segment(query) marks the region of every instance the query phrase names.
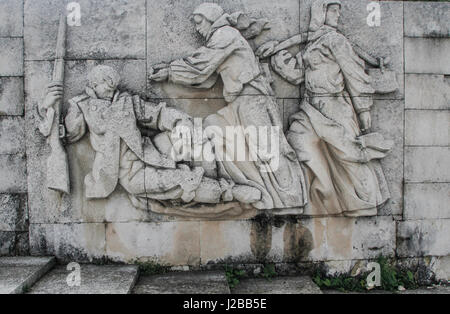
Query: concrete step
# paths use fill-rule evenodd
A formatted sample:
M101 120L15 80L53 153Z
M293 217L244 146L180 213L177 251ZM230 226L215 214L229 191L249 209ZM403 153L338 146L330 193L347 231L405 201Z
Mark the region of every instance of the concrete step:
M68 281L68 275L74 274L74 270L67 270L67 266L57 266L32 287L29 294L126 294L130 293L134 286L138 277L138 266L111 266L107 265L103 266L87 265L81 264L79 273L81 278L79 286L69 286Z
M137 283L133 291L134 294L229 294L230 290L226 279L225 272L221 271L206 271L202 272L177 272L160 275L142 276Z
M0 294L20 294L27 291L32 286L55 265L56 261L54 257L0 257Z
M314 283L310 277L304 276L297 276L295 277L278 277L269 279L259 278L255 278L241 279L240 283L236 287L232 289L232 294L322 294L320 288Z

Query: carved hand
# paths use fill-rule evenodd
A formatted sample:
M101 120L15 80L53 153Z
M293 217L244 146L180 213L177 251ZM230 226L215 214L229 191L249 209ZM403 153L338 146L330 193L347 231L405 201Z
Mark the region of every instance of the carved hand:
M276 46L280 43L277 41L271 41L264 44L258 48L255 54L259 57L262 58L266 58L270 56L274 53Z
M170 65L163 63L152 66L150 69L149 80L150 80L158 82L162 82L167 80L169 76L169 66Z
M48 85L47 89L47 93L45 98L42 104L41 108L46 110L50 108L53 108L58 102L62 100L63 94L63 86L59 83L52 83Z
M299 84L301 81L303 73L301 69L297 68L296 67L298 61L286 50L283 50L278 53L272 57L271 62L274 71L288 81L293 84ZM285 62L289 60L288 64Z
M371 127L372 122L371 121L371 115L369 111L367 111L359 114L359 117L361 129L362 132L367 132Z

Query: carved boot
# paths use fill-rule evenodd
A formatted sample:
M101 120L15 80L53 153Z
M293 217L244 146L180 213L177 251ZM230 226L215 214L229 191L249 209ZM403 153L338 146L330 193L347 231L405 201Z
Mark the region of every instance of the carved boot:
M249 204L259 201L262 195L258 189L249 186L237 185L224 179L220 179L220 181L207 177L203 177L201 182L195 193L194 201L199 203L216 204L223 202L228 202L237 201L242 203Z

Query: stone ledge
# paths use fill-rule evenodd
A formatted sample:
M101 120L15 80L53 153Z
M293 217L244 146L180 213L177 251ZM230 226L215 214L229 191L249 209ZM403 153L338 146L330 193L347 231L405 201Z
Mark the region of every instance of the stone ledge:
M53 269L34 285L28 294L129 294L137 281L138 274L138 270L137 266L106 266L80 265L81 285L72 287L68 285L66 280L71 271L64 266L59 266Z
M0 258L0 294L20 294L29 288L34 284L55 265L56 261L54 257L12 257L10 258Z

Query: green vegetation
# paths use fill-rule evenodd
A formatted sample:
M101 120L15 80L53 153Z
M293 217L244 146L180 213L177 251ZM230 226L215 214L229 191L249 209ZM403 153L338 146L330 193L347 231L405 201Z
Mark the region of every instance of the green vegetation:
M381 287L375 287L376 290L393 291L398 291L398 288L401 286L408 290L413 290L419 288L413 271L401 269L392 265L386 257L379 257L376 262L380 264L381 276ZM366 279L370 272L367 272L354 277L344 275L333 277L324 277L322 272L316 271L313 277L314 282L322 289L327 290L338 290L342 292L362 292L367 291L367 284Z
M169 272L170 268L169 266L162 265L156 262L150 261L143 262L139 261L136 261L133 263L139 267L140 274L145 275L152 275L163 274Z
M274 277L277 276L277 273L275 269L275 265L273 264L266 264L264 268L262 273L262 277L263 277L268 280L269 280Z
M242 278L247 277L246 271L244 270L239 270L229 266L225 266L225 272L228 284L230 288L233 288L237 286Z

